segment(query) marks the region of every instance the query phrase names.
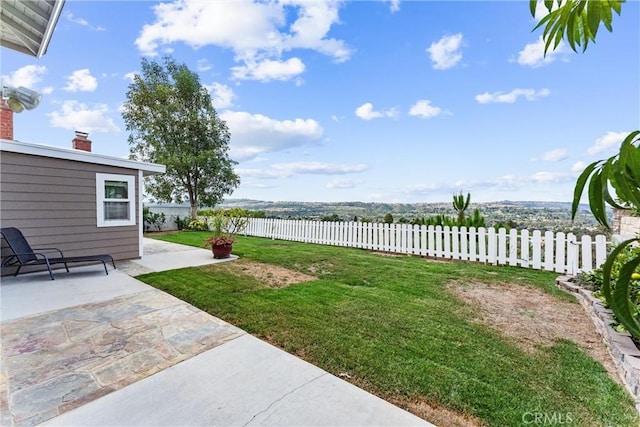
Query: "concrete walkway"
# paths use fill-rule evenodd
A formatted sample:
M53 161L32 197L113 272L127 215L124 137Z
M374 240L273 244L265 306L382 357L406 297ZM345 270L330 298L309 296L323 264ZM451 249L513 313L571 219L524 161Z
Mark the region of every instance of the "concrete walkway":
M0 425L113 426L139 426L350 425L431 425L424 421L324 371L184 302L134 279L131 275L227 261L213 259L209 250L145 239L144 259L122 263L105 275L101 265L72 268L70 273L58 270L52 282L45 272L1 279L0 337L2 341L2 368L0 372Z

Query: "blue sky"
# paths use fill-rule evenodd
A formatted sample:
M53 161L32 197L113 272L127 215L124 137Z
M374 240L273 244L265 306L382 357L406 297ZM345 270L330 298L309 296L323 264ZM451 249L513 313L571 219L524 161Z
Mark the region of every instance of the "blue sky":
M165 53L198 72L202 84L210 90L217 110L231 130L231 154L242 182L231 198L289 201L449 202L453 193L470 192L474 202L512 200L571 201L576 176L589 162L614 155L624 135L640 126L640 3L624 3L621 16L614 16L613 34L601 27L597 43L578 55L564 45L543 59L540 32L531 32L537 21L529 15L528 1L283 1L266 3L244 0L208 2L187 0L171 2L131 1L67 1L46 54L39 60L2 47L0 71L6 83L33 88L45 94L38 108L14 115L14 139L70 148L75 129L89 133L95 153L121 157L128 156L127 133L120 112L132 74L139 70L142 56L160 61Z

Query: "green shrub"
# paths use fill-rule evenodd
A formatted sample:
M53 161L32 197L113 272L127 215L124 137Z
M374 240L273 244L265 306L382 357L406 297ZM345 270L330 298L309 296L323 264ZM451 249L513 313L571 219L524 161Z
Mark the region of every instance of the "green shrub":
M181 216L176 216L174 221L175 221L178 230L183 230L188 228L188 226L192 220L191 216L188 215L183 218L179 217Z
M609 307L602 293L602 288L604 275L602 267L590 272L584 272L577 275L574 281L578 285L590 290L602 301L604 306ZM623 265L631 260L640 256L640 246L633 247L629 246L619 253L612 264L611 273L611 290L613 291L621 269ZM636 319L640 322L640 279L630 280L629 293L629 303L636 305L633 309ZM614 313L615 326L617 330L623 330Z
M145 206L143 209L143 221L144 231L146 232L154 229L158 231L162 231L162 227L166 221L166 217L165 213L154 213L150 211L150 208Z
M575 284L585 289L589 290L593 292L597 292L601 289L602 285L602 273L601 269L590 272L581 272L577 274L573 280Z
M186 228L191 231L209 231L209 226L208 221L204 218L200 218L193 220L190 222Z

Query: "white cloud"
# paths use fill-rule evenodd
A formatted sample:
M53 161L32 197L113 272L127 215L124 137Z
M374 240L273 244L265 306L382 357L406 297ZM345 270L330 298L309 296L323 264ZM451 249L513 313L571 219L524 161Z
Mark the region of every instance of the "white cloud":
M9 75L4 75L2 76L6 84L17 87L22 86L33 90L39 82L42 81L42 75L47 72L46 66L28 65L18 69Z
M547 96L551 93L549 89L544 88L537 91L533 89L521 89L517 88L508 93L498 92L490 93L486 92L475 97L476 101L481 104L492 103L514 103L519 97L523 97L529 101L533 101L541 97Z
M291 148L316 143L320 140L323 134L323 129L318 122L312 119L277 120L260 114L252 114L244 112L226 110L220 114L220 118L226 122L231 134L230 153L232 158L237 161L250 160L263 153L280 151Z
M541 183L558 183L565 182L569 179L573 179L573 177L566 175L568 174L547 172L543 171L544 172L539 172L532 174L529 178L532 182Z
M588 149L587 152L588 154L593 155L606 151L614 147L616 148L620 146L623 140L628 136L629 132L615 132L609 131L603 137L596 139L595 144Z
M105 31L105 28L104 28L100 26L94 26L89 23L86 19L82 18L78 18L74 16L72 12L68 12L63 16L69 21L96 31Z
M350 165L346 164L332 164L320 162L292 162L290 163L283 163L271 165L274 169L283 172L288 175L293 174L309 174L332 175L338 175L362 172L368 168L368 166L364 164L354 164Z
M358 107L355 111L355 115L360 118L364 120L371 120L376 118L389 117L397 117L398 113L396 109L392 108L384 111L374 111L372 103L365 103Z
M538 40L535 42L527 44L518 54L517 62L521 65L535 68L550 64L560 57L565 58L563 55L567 52L566 45L561 41L557 48L552 51L550 46L545 57L544 51L545 43L541 35Z
M249 60L245 61L244 65L236 66L232 67L232 78L239 80L256 80L266 82L273 80L286 81L303 73L305 69L304 63L298 58L294 57L285 61L279 60L272 60L266 59L258 62L253 60Z
M250 168L237 168L233 170L243 178L273 179L284 178L283 173L279 171L269 170Z
M463 188L465 192L477 190L478 192L485 193L493 191L518 191L528 186L535 185L562 184L575 181L575 174L550 172L542 171L526 176L521 176L510 174L479 180L471 180L465 179L452 183L425 183L407 186L396 191L414 197L423 197L435 195L444 195L453 193L457 193Z
M124 74L123 78L130 81L132 84L134 80L134 78L138 73L133 71L131 72L127 72L129 73Z
M534 19L537 21L539 21L547 15L549 14L549 10L545 7L543 1L539 0L540 1L537 1ZM552 10L556 10L558 7L557 3L553 1Z
M555 149L544 153L541 160L554 162L566 159L568 157L568 153L567 150L563 149Z
M76 92L80 91L85 92L91 92L95 90L98 86L96 78L92 76L89 69L82 69L74 71L70 76L67 77L67 84L64 88L64 90L72 92Z
M244 181L246 182L242 182L242 188L245 189L258 189L260 190L277 188L277 185L273 184L267 184L262 182L258 182Z
M273 1L245 0L223 1L178 0L154 5L155 22L143 26L135 43L143 55L157 55L160 48L175 43L184 43L195 49L205 46L214 45L232 50L239 65L233 71L237 78L275 79L282 80L287 76L296 75L304 71L301 60L294 58L284 61L281 54L297 49L308 49L327 55L337 62L348 61L353 51L341 40L328 37L331 27L340 22L338 13L341 2L334 0L289 0Z
M332 164L320 162L292 162L288 163L282 163L274 164L268 169L246 168L236 168L235 171L244 179L265 180L289 178L297 174L320 175L342 175L362 172L369 167L364 164ZM329 188L347 188L345 183L349 182L354 185L360 181L339 178L334 180L335 186Z
M229 86L216 82L211 85L203 85L210 93L212 98L212 102L213 106L217 109L224 109L228 108L233 105L233 99L235 98L235 94Z
M310 2L306 0L286 0L279 3L298 8L298 14L297 19L290 27L290 32L294 35L284 34L284 48L289 49L302 48L311 49L319 52L331 57L337 62L343 62L349 59L352 53L351 49L346 46L343 41L326 37L333 24L340 22L338 12L341 2L334 0L317 0Z
M208 71L212 69L212 66L209 64L207 59L201 59L197 61L196 69L200 72L204 72Z
M416 195L427 194L431 192L440 190L440 186L431 182L430 184L416 184L406 187L405 191L412 194Z
M357 186L363 182L362 180L358 180L343 178L336 178L326 183L326 188L333 189L348 189L353 188Z
M431 44L427 51L433 63L433 68L442 70L450 68L456 65L462 58L462 54L460 50L463 44L463 36L461 32L457 34L443 37L439 40Z
M401 0L389 0L390 6L390 10L392 13L396 12L400 10L400 4Z
M578 161L572 166L571 171L576 174L578 174L582 172L586 167L586 165L584 162L580 161Z
M112 118L108 117L109 110L106 104L97 104L90 108L83 104L73 100L68 100L63 103L60 110L46 114L50 119L51 126L71 130L78 130L86 132L109 133L115 134L121 131L115 124Z
M411 107L409 111L409 115L413 116L417 116L423 118L428 118L435 117L443 113L443 111L440 107L436 107L431 105L431 101L427 100L419 100Z

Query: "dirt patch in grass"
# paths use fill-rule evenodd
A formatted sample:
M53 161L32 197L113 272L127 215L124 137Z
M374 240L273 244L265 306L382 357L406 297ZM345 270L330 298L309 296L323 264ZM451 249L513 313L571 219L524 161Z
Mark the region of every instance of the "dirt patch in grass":
M391 399L391 403L404 409L425 420L427 420L433 424L440 427L479 427L484 426L487 424L479 419L467 414L461 414L445 408L433 405L423 399L407 400L395 399Z
M309 266L305 269L312 274L317 275L321 275L332 274L334 266L331 262L325 261L321 261L317 262L307 265Z
M256 279L271 288L280 288L300 283L317 280L317 277L313 276L279 266L247 260L248 259L241 259L236 261L223 264L230 272L236 272L248 275Z
M553 345L558 339L566 339L574 342L593 358L602 364L612 379L622 385L611 356L602 338L581 305L562 300L539 289L521 285L472 283L464 285L458 284L451 287L454 293L461 299L475 307L478 321L498 330L504 335L512 338L519 347L531 353L539 351L541 347Z
M408 255L405 255L393 252L375 251L371 251L371 253L375 255L387 257L392 257L394 258L406 256Z
M150 231L144 232L144 237L152 238L155 236L176 234L182 232L179 230L167 230L165 231Z

